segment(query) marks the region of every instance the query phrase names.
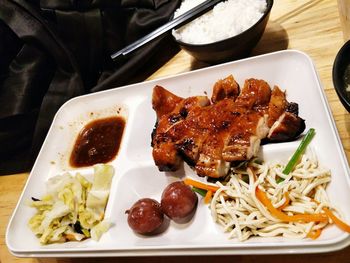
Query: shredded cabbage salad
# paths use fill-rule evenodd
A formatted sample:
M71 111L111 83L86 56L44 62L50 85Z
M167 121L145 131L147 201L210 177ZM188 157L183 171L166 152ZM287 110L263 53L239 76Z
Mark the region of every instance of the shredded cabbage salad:
M30 206L36 209L35 215L31 217L28 223L29 227L39 238L41 244L72 241L80 241L90 237L94 240L98 241L103 233L107 231L111 225L104 217L105 210L109 196L111 183L114 173L114 168L110 165L98 164L94 166L94 175L92 183L78 173L74 176L68 173L50 178L46 184L47 190L47 194L40 199L33 198L29 203Z

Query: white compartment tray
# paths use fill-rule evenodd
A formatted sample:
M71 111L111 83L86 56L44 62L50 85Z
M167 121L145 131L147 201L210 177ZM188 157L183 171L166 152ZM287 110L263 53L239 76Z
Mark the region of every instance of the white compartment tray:
M342 248L350 244L349 235L332 226L327 228L317 240L298 240L282 238L252 238L245 242L239 242L234 239L230 240L220 227L212 221L208 207L200 202L194 218L185 225L171 223L168 229L160 235L149 237L136 236L127 225L125 210L141 197L151 197L160 200L161 192L169 182L178 179L171 174L160 173L153 162L150 143L152 130L155 123L156 117L151 105L152 88L158 83L178 95L186 97L192 95L211 94L213 84L219 79L232 74L241 86L246 78L258 78L266 80L271 86L276 85L287 92L287 100L299 103L300 114L306 121L307 128L314 127L317 133L312 143L321 163L332 170L332 181L327 189L330 199L344 214L346 220L350 222L350 208L348 204L350 199L349 167L322 88L311 59L306 55L298 51L288 50L250 58L161 79L131 85L75 98L63 105L56 115L41 151L34 166L8 226L6 237L7 246L14 255L26 257L80 257L162 255L188 255L310 253L334 251ZM104 234L99 242L89 240L42 246L26 225L34 211L24 203L33 196L40 196L45 193L44 184L48 178L67 171L79 171L85 174L91 173L93 168L73 169L68 165L68 158L73 144L78 132L90 120L118 113L128 119L118 157L110 163L115 167L116 173L112 183L112 188L105 215L115 224L110 230ZM285 158L295 150L299 142L266 145L262 148L265 158ZM175 175L195 175L191 169L184 165L184 169Z

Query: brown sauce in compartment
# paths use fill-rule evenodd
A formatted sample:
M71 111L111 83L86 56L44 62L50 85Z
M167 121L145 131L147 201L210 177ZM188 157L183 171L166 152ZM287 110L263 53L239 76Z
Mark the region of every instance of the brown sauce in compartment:
M93 165L99 163L107 163L115 158L119 150L124 129L126 123L124 118L119 116L115 117L111 117L95 120L89 123L82 129L77 138L70 157L70 165L74 167L81 167Z

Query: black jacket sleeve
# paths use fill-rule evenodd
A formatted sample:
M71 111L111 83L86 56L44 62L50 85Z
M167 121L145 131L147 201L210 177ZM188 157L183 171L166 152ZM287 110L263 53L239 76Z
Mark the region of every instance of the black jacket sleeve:
M110 55L170 20L181 0L36 0L2 0L0 6L0 174L6 174L29 171L39 151L56 112L63 103L75 96L107 89L143 80L176 52L178 48L169 35L156 40L135 53L130 59L118 64L111 61ZM163 56L157 56L160 52Z

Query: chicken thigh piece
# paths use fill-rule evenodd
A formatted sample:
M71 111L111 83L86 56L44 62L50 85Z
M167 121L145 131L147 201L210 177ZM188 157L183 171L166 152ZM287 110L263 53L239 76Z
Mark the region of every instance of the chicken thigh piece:
M305 130L305 121L298 116L298 105L287 101L285 93L275 86L272 90L266 81L252 78L246 80L242 89L231 75L223 79L217 81L214 86L211 101L205 96L195 96L187 98L181 98L160 86L154 88L152 100L152 105L157 115L156 126L152 135L153 158L160 171L176 171L183 160L196 170L197 175L218 178L225 176L228 172L232 162L249 160L258 154L261 141L274 142L288 141L294 139Z

